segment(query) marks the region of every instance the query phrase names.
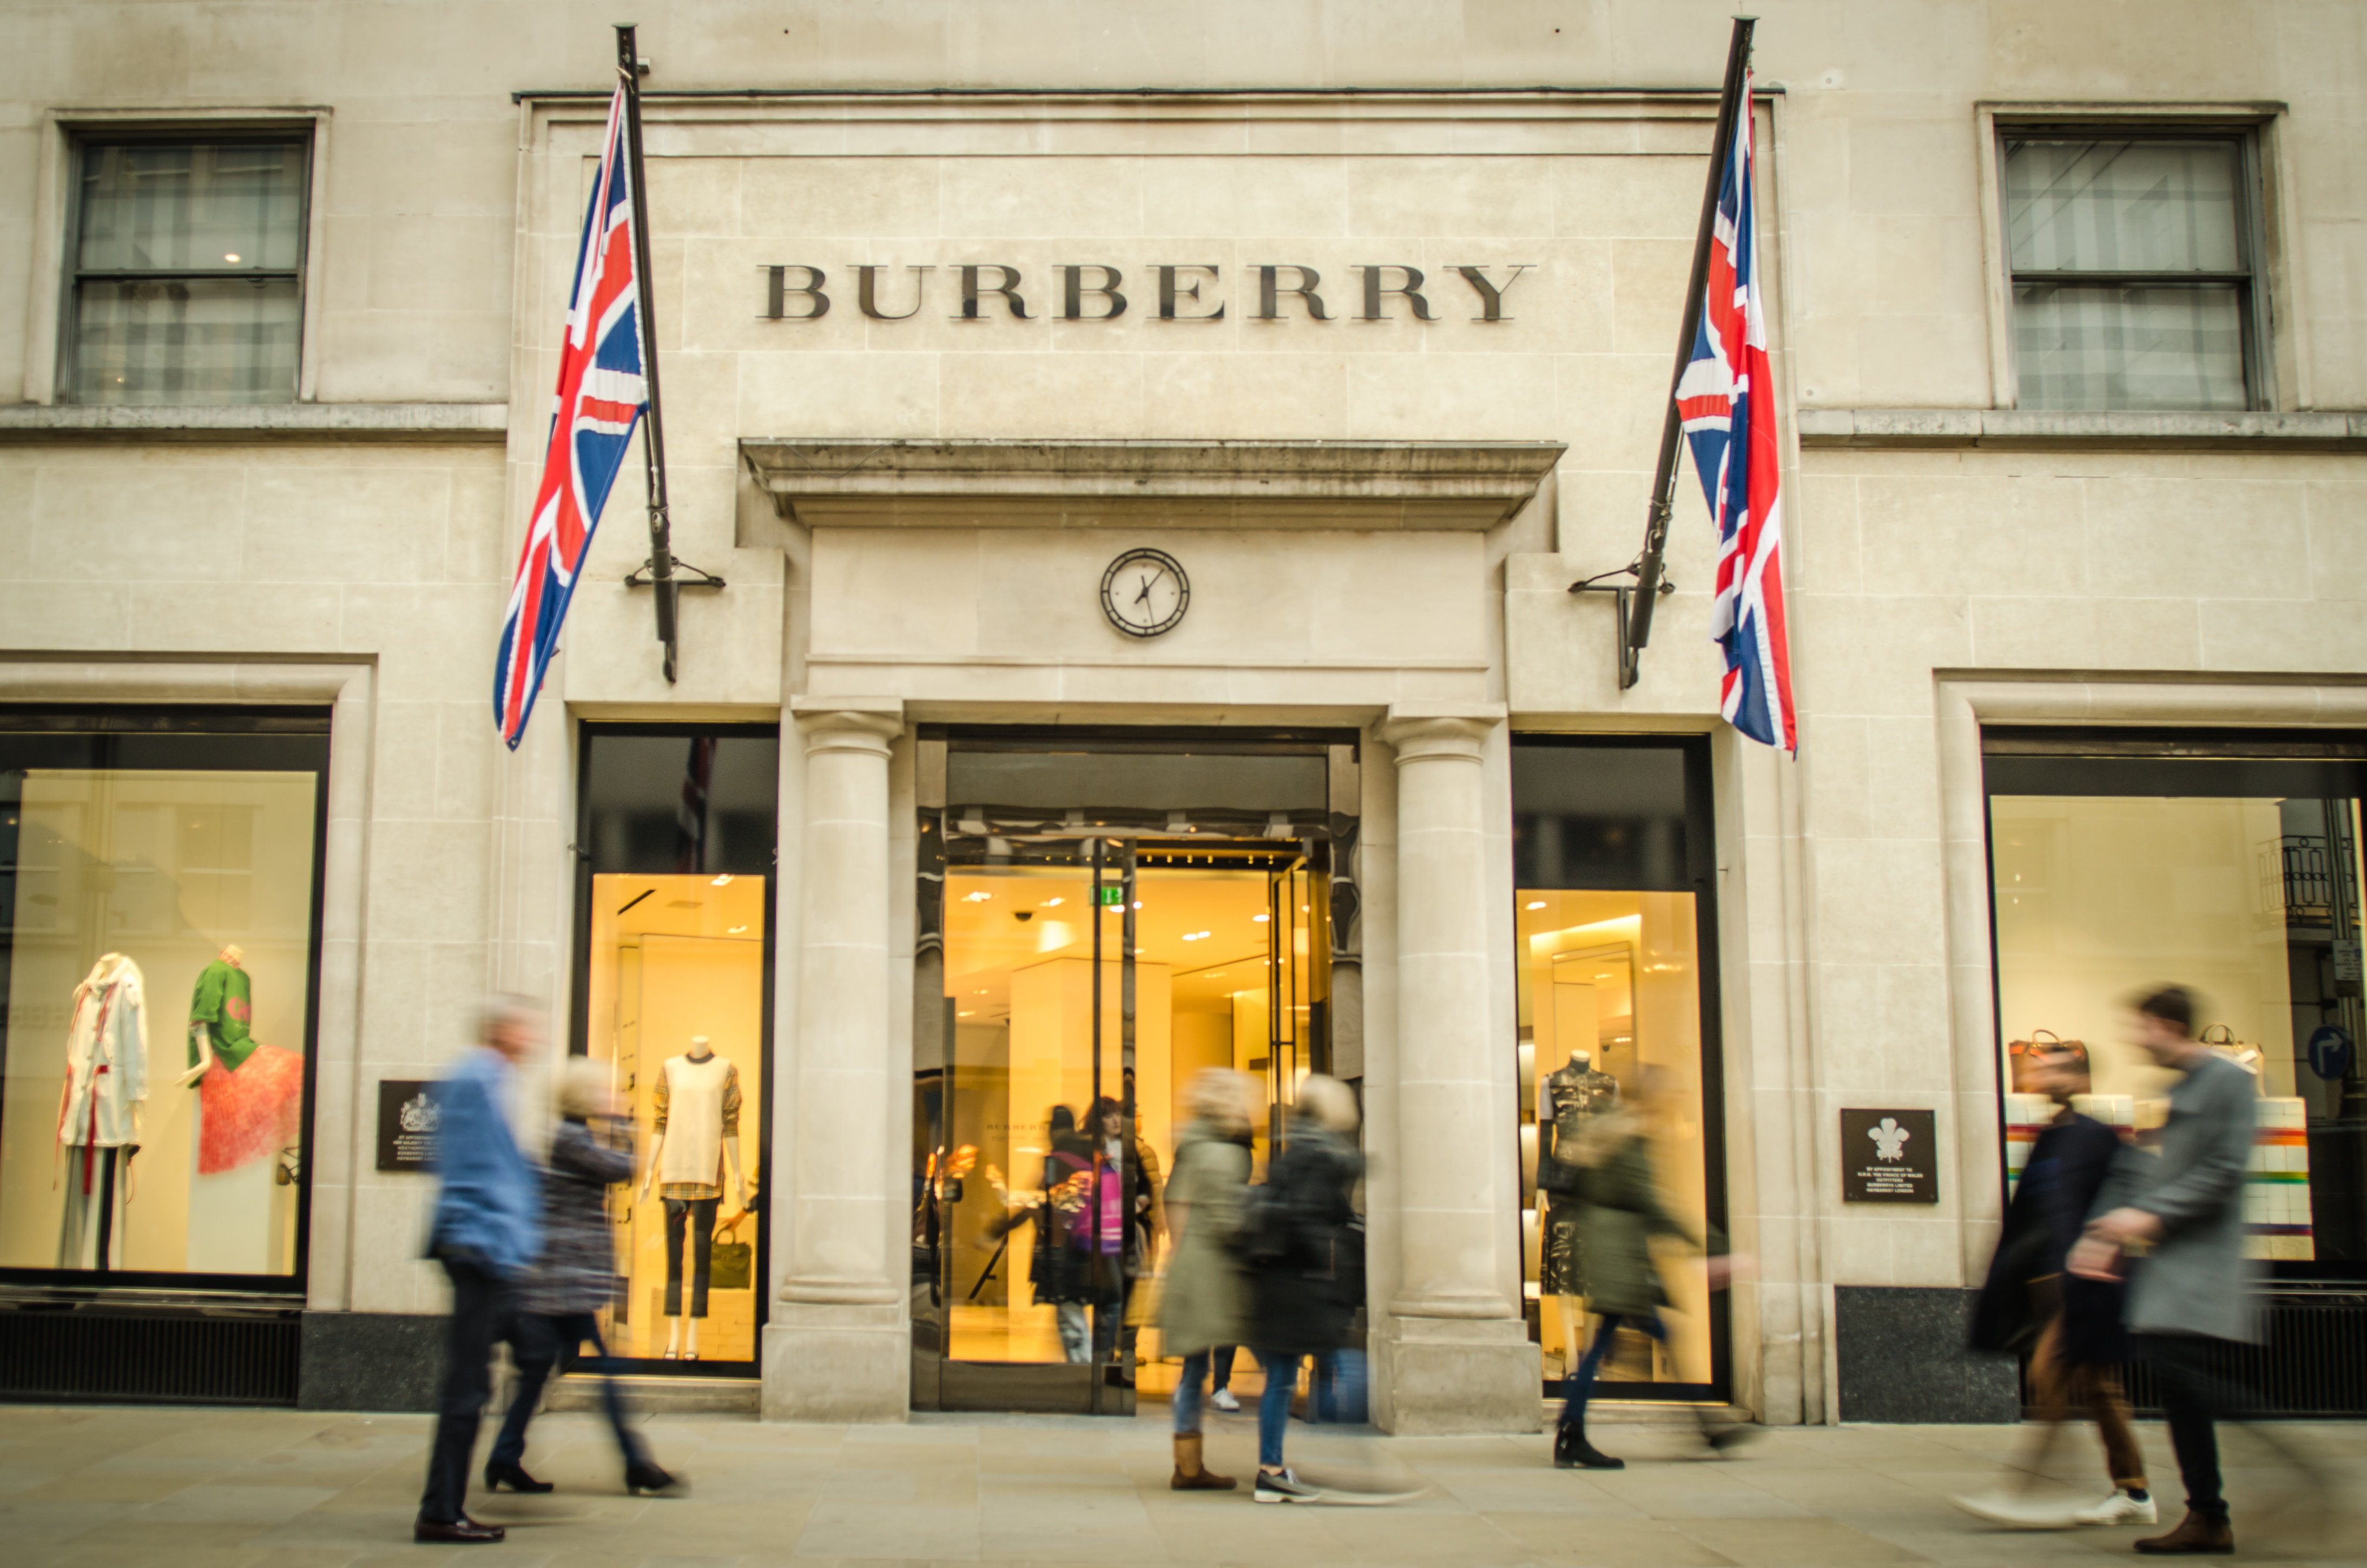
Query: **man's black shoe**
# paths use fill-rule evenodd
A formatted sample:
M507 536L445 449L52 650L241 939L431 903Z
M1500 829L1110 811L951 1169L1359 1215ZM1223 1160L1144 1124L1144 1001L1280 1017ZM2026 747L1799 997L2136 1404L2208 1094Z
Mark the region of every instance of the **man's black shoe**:
M470 1544L500 1542L506 1538L504 1527L481 1524L464 1516L456 1521L437 1522L421 1518L414 1521L414 1541L425 1543Z

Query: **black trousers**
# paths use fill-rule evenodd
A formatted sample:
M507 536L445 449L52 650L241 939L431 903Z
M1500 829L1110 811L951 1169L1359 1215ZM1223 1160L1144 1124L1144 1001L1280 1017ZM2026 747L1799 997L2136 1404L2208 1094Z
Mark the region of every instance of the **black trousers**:
M441 1259L453 1290L453 1309L448 1326L447 1358L427 1475L418 1517L430 1523L452 1523L462 1517L470 1466L483 1408L491 1395L491 1357L494 1344L513 1334L514 1293L506 1283L472 1258L447 1256Z
M2166 1420L2191 1511L2211 1520L2225 1523L2230 1514L2223 1494L2215 1422L2243 1415L2249 1403L2244 1390L2211 1367L2211 1357L2222 1342L2202 1335L2142 1335L2135 1337L2137 1352L2152 1369L2159 1386Z
M527 1430L552 1371L572 1369L583 1343L591 1342L595 1355L605 1358L608 1355L595 1315L589 1312L556 1316L521 1312L517 1317L518 1331L513 1341L518 1375L516 1388L489 1458L493 1462L519 1463L525 1455ZM600 1378L605 1413L629 1469L647 1463L647 1450L628 1422L616 1380L603 1373Z
M663 1199L667 1269L663 1315L674 1318L683 1315L683 1267L686 1228L691 1253L692 1282L689 1316L701 1319L708 1315L709 1286L715 1222L720 1198L689 1199L667 1198Z

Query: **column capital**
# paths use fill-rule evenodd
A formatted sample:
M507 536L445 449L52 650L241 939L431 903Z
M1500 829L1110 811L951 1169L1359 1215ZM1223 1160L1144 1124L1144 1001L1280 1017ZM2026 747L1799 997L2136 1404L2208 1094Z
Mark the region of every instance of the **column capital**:
M1414 761L1434 760L1478 761L1489 733L1505 721L1505 709L1497 704L1458 704L1451 705L1393 705L1377 731L1378 738L1395 750L1395 760L1400 767Z
M806 753L845 750L866 751L885 756L889 744L904 728L900 699L832 698L800 695L791 698L788 710L804 738Z

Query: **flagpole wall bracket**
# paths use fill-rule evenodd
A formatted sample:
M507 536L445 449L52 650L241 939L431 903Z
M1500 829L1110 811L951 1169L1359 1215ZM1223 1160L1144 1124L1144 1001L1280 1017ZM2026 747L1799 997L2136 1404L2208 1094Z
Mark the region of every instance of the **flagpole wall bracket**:
M725 579L676 558L670 561L671 582L677 587L722 589L728 585ZM648 587L656 585L655 562L650 559L622 580L627 587Z
M1618 648L1619 688L1624 690L1633 687L1640 677L1640 643L1632 635L1637 620L1634 612L1640 587L1643 562L1639 561L1622 567L1602 573L1570 585L1569 594L1605 593L1614 596ZM1662 574L1659 574L1653 592L1656 597L1675 592L1675 585ZM1607 581L1623 577L1637 579L1627 584Z

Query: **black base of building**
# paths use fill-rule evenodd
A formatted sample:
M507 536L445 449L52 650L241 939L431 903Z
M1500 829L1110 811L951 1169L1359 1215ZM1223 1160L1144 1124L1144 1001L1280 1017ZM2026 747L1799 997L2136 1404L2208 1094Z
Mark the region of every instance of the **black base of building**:
M430 1412L435 1409L443 1369L447 1320L442 1316L308 1311L302 1314L300 1396L295 1403L306 1410L343 1411Z
M143 1308L88 1301L18 1302L0 1312L0 1400L20 1403L194 1403L292 1406L299 1403L300 1316L292 1305L286 1308Z
M2022 1415L2017 1363L2010 1358L1976 1353L1966 1346L1976 1291L1948 1288L1904 1288L1837 1286L1835 1324L1840 1419L1847 1423L2014 1424Z

